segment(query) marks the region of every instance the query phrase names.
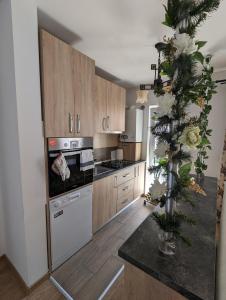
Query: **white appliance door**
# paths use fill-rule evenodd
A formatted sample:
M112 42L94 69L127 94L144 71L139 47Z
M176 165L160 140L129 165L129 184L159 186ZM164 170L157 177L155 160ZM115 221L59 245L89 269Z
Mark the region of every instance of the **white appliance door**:
M92 236L92 186L90 185L67 195L51 201L50 204L50 219L51 241L52 270L54 270L87 243L91 240Z
M143 110L137 109L130 109L126 110L126 116L125 133L124 131L122 135L120 135L120 141L123 142L142 142L143 126Z

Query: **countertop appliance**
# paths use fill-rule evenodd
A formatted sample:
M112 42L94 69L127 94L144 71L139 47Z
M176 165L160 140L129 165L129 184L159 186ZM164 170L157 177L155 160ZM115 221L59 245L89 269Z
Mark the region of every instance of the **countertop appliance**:
M72 190L81 187L90 183L93 181L93 175L94 163L93 159L87 163L84 169L81 164L81 160L82 152L87 149L93 150L93 138L48 138L47 142L48 144L48 173L49 193L49 197L51 198ZM61 152L63 154L67 164L70 171L70 177L64 181L60 178L62 177L58 175L52 170L52 165L54 161Z
M127 142L140 143L142 142L143 128L143 110L136 108L130 108L126 110L126 117L125 132L121 135L120 136L120 141L123 142Z
M63 263L76 252L87 243L91 240L92 236L92 185L87 186L73 192L50 201L49 208L50 206L50 220L51 242L52 271L54 270Z

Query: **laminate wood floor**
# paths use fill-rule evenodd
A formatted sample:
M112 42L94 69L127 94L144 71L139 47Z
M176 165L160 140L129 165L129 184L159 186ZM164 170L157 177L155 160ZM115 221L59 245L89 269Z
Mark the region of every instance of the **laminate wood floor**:
M48 279L44 282L28 295L27 296L27 291L15 272L15 271L5 257L1 257L0 260L0 299L3 300L22 300L20 299L27 300L63 300L64 298L52 284Z
M0 299L3 300L19 300L23 298L26 294L26 290L25 289L22 285L11 266L5 257L1 257L0 260Z
M122 262L117 253L120 247L144 220L152 211L153 207L149 205L144 207L143 203L144 199L140 198L118 216L100 230L95 234L92 241L90 242L53 273L52 275L57 282L75 299L83 299L80 294L89 286L93 286L93 282L95 278L95 289L100 290L106 288L106 280L103 279L110 276L112 267L112 277L115 270L115 264L111 262L116 259ZM87 298L87 299L91 300L91 297ZM95 299L94 295L92 299Z
M142 222L152 211L152 206L144 207L142 197L128 208L94 235L93 240L72 257L52 274L54 278L73 298L90 300L95 299L95 293L98 293L105 286L119 266L117 260L123 263L117 255L118 249ZM63 300L64 298L48 279L44 282L28 295L14 271L5 258L0 258L0 300ZM87 290L94 290L91 298L87 296Z

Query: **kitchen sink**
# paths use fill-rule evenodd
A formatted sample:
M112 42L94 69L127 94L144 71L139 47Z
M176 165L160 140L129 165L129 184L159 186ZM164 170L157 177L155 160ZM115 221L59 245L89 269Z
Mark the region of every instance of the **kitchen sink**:
M113 171L113 169L111 168L105 167L100 165L96 165L94 171L94 176L97 175L98 175L109 172Z

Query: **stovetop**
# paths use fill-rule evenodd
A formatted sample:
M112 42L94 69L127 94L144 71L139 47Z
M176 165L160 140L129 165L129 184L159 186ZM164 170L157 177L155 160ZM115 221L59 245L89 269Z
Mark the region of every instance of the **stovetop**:
M108 168L115 169L119 169L124 168L126 167L134 164L134 161L122 160L116 160L112 161L109 161L101 163L101 166Z

